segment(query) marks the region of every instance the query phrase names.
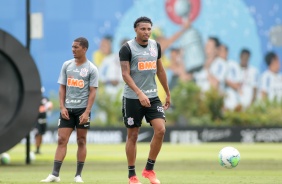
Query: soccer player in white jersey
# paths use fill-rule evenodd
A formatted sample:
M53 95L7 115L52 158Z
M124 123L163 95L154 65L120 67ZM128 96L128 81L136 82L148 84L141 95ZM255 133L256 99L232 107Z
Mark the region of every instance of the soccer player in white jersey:
M280 72L279 74L280 67L280 63L278 55L277 55L273 52L268 52L265 57L265 61L268 67L268 69L262 74L260 86L260 94L262 99L267 99L270 101L276 101L281 102L282 100L282 76Z
M228 67L226 79L226 89L225 108L228 109L232 110L237 107L243 107L244 109L248 107L254 102L256 98L258 78L258 71L253 67L249 64L249 59L251 55L250 51L247 49L242 49L240 55L240 63L238 64L237 62L233 61L228 61Z
M47 178L40 182L59 182L60 180L59 175L60 169L67 152L67 144L70 136L73 130L76 129L77 141L77 167L74 182L82 183L83 181L81 175L86 157L86 140L87 132L90 126L91 109L94 102L98 85L98 71L95 65L85 57L88 49L88 39L80 37L73 41L72 50L74 58L65 62L62 67L58 82L60 84L59 93L60 111L61 109L60 118L58 124L58 142L54 160L53 171Z
M249 107L251 104L255 102L257 96L257 92L259 76L258 70L254 67L249 64L249 59L251 55L251 52L247 49L242 49L241 53L240 54L240 62L241 78L242 80L241 85L241 89L239 94L240 98L240 104L245 108Z

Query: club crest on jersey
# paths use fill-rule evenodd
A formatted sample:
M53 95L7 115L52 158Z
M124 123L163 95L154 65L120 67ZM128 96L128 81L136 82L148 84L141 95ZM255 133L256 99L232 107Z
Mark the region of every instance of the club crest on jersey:
M86 77L88 72L88 69L84 68L82 68L80 72L80 76L82 77Z
M129 117L127 119L127 124L131 126L135 123L134 122L133 118Z
M157 55L157 49L156 51L155 47L151 47L150 49L149 47L150 54L152 57L156 57Z

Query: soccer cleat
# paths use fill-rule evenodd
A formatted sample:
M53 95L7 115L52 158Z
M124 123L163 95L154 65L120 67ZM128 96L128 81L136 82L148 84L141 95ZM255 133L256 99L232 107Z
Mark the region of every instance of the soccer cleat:
M75 182L78 183L83 183L83 181L80 175L77 175L74 179Z
M142 176L149 179L150 183L153 184L160 184L160 182L156 177L156 175L154 171L152 170L148 170L144 169L142 173Z
M137 176L133 176L129 178L129 184L141 184L138 179Z
M60 178L55 176L51 174L49 174L47 178L40 181L41 182L49 183L50 182L60 182Z

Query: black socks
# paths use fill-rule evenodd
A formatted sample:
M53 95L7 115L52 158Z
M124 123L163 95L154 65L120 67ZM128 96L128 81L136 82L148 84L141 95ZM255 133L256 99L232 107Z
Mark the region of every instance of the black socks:
M146 166L146 170L153 170L155 162L155 160L148 159Z
M81 177L81 173L84 165L84 162L79 162L78 160L77 165L77 170L75 176L76 176L80 175Z
M57 177L59 176L60 169L62 164L62 161L54 160L54 163L52 175L53 175Z
M128 178L133 177L131 176L136 176L135 170L135 166L128 166L128 172L129 170Z

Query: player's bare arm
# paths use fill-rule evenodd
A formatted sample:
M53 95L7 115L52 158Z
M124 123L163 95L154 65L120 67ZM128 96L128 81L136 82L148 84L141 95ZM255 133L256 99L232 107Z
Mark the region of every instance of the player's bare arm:
M67 108L66 110L64 103L65 105L66 90L66 86L61 84L59 90L59 98L60 108L61 114L63 118L69 120L69 116Z
M148 98L136 85L134 81L130 75L130 66L129 61L121 61L121 67L122 75L123 79L128 86L136 93L139 99L141 104L146 107L151 107L150 102Z
M91 111L91 107L93 106L95 99L96 95L97 87L91 87L90 86L89 91L90 89L89 94L87 106L85 111L80 117L80 123L78 124L84 124L88 122L89 115Z
M160 43L162 48L162 52L164 52L178 39L191 27L191 22L189 19L185 21L182 26L181 30L180 30L173 35L169 38L161 43Z
M168 85L166 74L164 68L162 64L161 59L158 59L157 62L157 74L158 78L166 93L166 101L164 105L164 108L165 110L169 108L170 106L171 101L170 96L170 91Z

